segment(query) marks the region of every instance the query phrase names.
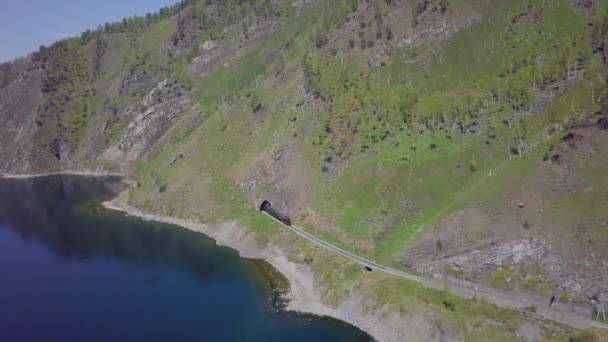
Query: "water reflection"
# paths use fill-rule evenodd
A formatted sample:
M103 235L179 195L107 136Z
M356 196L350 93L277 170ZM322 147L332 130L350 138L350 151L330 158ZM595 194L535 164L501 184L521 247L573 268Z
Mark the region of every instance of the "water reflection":
M135 263L152 265L167 264L181 267L204 278L211 275L231 276L247 269L236 265L226 265L221 258L235 255L231 250L215 248L213 241L197 233L179 229L163 224L127 218L121 213L104 210L98 204L100 198L110 198L124 187L119 178L94 178L67 176L53 176L26 180L0 180L0 223L11 228L26 240L35 240L41 242L54 253L66 259L113 258ZM242 260L248 266L252 266L248 260Z

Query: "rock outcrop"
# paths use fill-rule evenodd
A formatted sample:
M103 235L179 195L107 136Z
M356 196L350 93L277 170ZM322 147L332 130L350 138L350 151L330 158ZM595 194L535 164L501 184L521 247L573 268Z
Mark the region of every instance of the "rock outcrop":
M142 109L136 114L129 125L127 133L120 143L111 147L102 154L101 159L120 161L132 161L137 160L144 156L148 148L155 140L159 138L169 129L171 125L189 106L191 102L191 95L183 89L175 78L163 80L147 95L142 104Z
M29 171L33 162L28 157L33 147L33 137L38 127L35 121L38 111L42 106L45 100L44 96L41 90L44 76L44 70L19 68L18 75L8 84L0 89L0 169L6 171Z

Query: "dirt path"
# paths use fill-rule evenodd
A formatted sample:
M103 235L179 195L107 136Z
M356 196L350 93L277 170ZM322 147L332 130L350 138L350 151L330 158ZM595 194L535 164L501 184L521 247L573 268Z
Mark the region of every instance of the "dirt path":
M577 328L593 328L608 329L608 324L590 319L592 313L590 308L572 304L556 303L549 309L548 302L534 297L520 295L496 289L451 277L446 277L436 274L428 276L419 276L382 265L344 250L315 236L296 226L287 226L266 213L266 215L298 235L334 253L342 256L365 267L417 282L429 288L437 290L442 290L447 287L452 294L469 299L475 298L484 299L488 302L504 308L519 310L523 310L534 306L536 314L544 318L568 325Z

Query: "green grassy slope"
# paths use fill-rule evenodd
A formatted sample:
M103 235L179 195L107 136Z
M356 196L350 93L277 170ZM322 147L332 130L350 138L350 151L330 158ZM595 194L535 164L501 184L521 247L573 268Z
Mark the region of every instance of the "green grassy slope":
M555 134L553 128L592 114L600 108L594 97L604 86L605 69L599 56L591 48L590 16L582 9L567 2L516 1L507 4L475 8L483 17L478 24L455 34L447 43L432 47L434 43L392 51L391 63L373 69L317 52L315 48L326 24L321 20L305 28L306 14L296 18L294 9L285 6L280 25L265 43L209 77L194 81L199 95L199 104L208 115L206 123L168 147L158 159L142 167L143 185L155 185L161 177L170 187L162 196L172 196L171 188L185 196L206 196L228 211L249 209L247 199L264 195L263 191L252 193L242 187L240 175L255 172L272 151L284 145L294 145L305 162L299 165L315 189L299 189L308 194L306 202L293 203L301 208L309 208L338 228L341 233L319 232L337 243L357 243L368 254L389 260L428 226L475 199L477 191L490 191L487 183L526 169L509 165L521 163L538 149L549 145ZM306 99L306 88L330 103L327 107L300 111L295 108ZM403 56L432 48L435 52L420 65L407 63ZM183 150L192 151L189 161L173 167L163 168L174 154ZM202 218L226 217L226 213L213 206L213 210L196 210ZM286 43L291 45L275 59L264 58L266 53ZM180 185L190 186L200 181L206 186L197 194L180 189ZM349 12L346 8L333 14L338 18ZM253 112L258 104L264 109L260 115ZM271 191L277 184L267 184L265 192ZM313 6L307 10L314 15L319 9ZM288 208L294 214L299 214L298 208ZM335 24L328 29L339 30L339 24ZM448 12L447 17L461 14Z
M259 240L282 244L291 239L283 231L255 212L255 201L268 196L280 198L296 223L334 243L387 264L394 264L401 251L449 214L501 195L513 180L531 178L536 164L551 145L559 143L566 125L583 121L600 109L607 71L600 53L593 49L599 38L590 24L602 26L604 6L596 5L591 13L567 1L495 1L482 6L476 3L452 1L443 16L447 22L471 15L479 20L444 42L428 41L416 46L399 47L386 39L389 61L375 67L362 64L360 60L342 60L340 51L325 51L324 34L341 30L351 2L319 18L326 4L312 4L299 14L294 7L281 7L278 27L266 42L205 79L193 79L200 106L176 123L168 134L172 140L156 160L139 165L140 187L131 200L152 211L209 221L237 219L256 231ZM378 296L380 303L401 303L405 311L429 301L394 288L385 292L355 267L342 265L323 253L302 245L299 256L319 273L327 302L337 303L354 290ZM480 336L506 339L516 329L522 317L495 318L508 328L505 335L479 330ZM485 310L479 308L447 314L452 322L483 317ZM586 202L571 198L566 206L575 211ZM189 129L189 122L203 115L205 124ZM413 17L386 25L413 25ZM268 52L282 48L278 58L267 58ZM433 14L435 4L429 3L426 10ZM176 155L188 156L173 164ZM387 287L399 285L387 280ZM260 185L248 186L253 179Z

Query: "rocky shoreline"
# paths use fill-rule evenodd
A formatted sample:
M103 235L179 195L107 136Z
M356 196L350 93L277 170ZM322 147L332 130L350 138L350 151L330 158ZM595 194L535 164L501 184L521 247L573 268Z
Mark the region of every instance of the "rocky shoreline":
M459 341L463 337L459 334L453 335L444 329L437 329L432 316L425 312L403 314L388 305L383 305L374 309L368 309L371 298L354 292L345 300L334 308L323 303L321 296L322 285L320 285L314 272L309 265L289 260L287 247L276 244L262 245L257 241L253 231L235 221L229 221L211 225L185 219L181 219L144 211L128 203L128 192L137 185L136 181L126 178L124 174L92 171L67 171L42 174L0 174L0 178L22 179L56 175L95 176L122 176L122 182L130 186L121 191L114 199L102 203L103 207L146 220L171 224L203 234L215 240L218 245L229 247L237 251L241 257L266 261L288 281L283 297L285 309L289 311L331 317L352 325L367 333L376 341L385 342L414 340L441 340L452 337ZM589 323L569 320L566 324L574 326L586 327ZM549 319L560 321L560 317L550 311ZM471 296L460 294L464 297ZM546 313L543 317L548 318Z
M405 331L398 331L407 324L399 326L388 326L384 312L366 312L363 308L363 298L355 294L336 308L332 308L322 303L321 296L314 274L308 265L295 263L289 260L280 246L272 246L262 247L256 240L254 234L248 228L233 221L215 225L209 225L192 221L146 212L127 203L126 198L127 189L118 195L115 199L102 203L105 208L123 212L128 215L147 220L170 224L201 233L215 240L219 246L225 246L236 250L241 257L252 259L260 259L269 263L289 281L289 289L285 295L286 302L285 309L289 311L331 317L348 323L366 332L377 341L382 342L403 341ZM133 185L133 181L127 180L127 184Z
M85 171L67 170L69 171L34 174L0 174L0 178L13 179L23 179L57 175L88 176L114 176L123 177L123 183L130 185L113 199L102 203L103 207L146 220L170 224L201 233L215 240L219 246L225 246L236 250L241 257L266 261L286 278L289 284L284 297L286 310L295 312L335 318L356 327L365 332L378 342L391 342L426 339L437 340L433 327L429 325L428 318L423 315L409 315L405 317L385 305L377 310L366 310L366 296L355 293L336 307L330 307L322 302L320 288L313 271L308 265L290 261L284 247L276 245L262 246L256 241L255 234L248 228L234 221L211 225L147 212L128 204L127 197L128 191L138 183L136 181L126 178L125 174L99 171Z

